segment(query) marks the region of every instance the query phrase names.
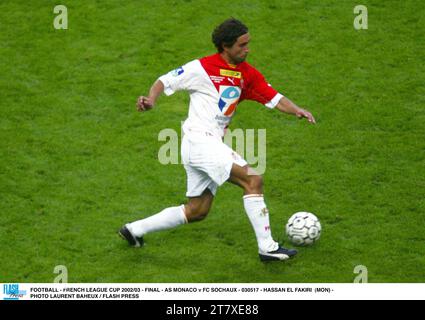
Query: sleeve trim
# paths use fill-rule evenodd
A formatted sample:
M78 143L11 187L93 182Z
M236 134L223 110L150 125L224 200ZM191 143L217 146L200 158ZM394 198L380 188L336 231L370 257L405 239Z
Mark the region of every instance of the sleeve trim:
M276 106L279 102L282 97L285 97L282 94L278 93L274 96L274 98L264 105L268 108L272 109L276 107Z
M164 93L168 96L169 96L175 93L175 92L171 87L169 82L167 78L167 75L162 75L164 76L159 77L158 81L159 80L163 83L164 87Z

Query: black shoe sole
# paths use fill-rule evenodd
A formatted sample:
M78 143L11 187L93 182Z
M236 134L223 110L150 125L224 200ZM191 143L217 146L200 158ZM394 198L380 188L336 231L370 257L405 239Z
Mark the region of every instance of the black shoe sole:
M262 262L271 261L284 261L288 260L296 255L297 255L298 252L294 250L290 255L289 253L285 254L287 257L287 258L282 260L276 257L272 256L265 255L259 254L259 257Z
M289 258L283 259L283 260L276 257L263 255L259 255L259 257L262 262L275 261L285 261L290 259L290 256L287 257Z
M126 226L124 226L118 231L118 235L129 243L130 246L136 247L138 246L137 243L135 239ZM136 238L140 245L141 246L143 246L143 238Z

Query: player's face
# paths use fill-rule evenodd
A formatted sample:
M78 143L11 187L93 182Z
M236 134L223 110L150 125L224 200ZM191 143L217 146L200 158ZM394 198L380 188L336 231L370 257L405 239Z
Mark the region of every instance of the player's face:
M234 61L235 64L238 64L242 62L246 59L249 52L249 45L250 37L249 33L247 33L239 37L232 47L226 48L225 49L227 52L229 58Z

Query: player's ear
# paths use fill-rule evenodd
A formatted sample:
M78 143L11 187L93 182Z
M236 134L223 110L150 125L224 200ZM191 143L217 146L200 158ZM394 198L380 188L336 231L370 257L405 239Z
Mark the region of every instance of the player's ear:
M232 46L226 45L227 44L223 42L221 45L222 46L223 52L230 49Z

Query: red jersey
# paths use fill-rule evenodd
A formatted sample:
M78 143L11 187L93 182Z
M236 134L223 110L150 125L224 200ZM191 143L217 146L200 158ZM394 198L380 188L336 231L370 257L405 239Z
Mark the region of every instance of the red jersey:
M274 108L283 96L269 85L262 74L245 61L237 65L230 65L218 53L191 62L159 78L164 85L165 94L169 95L179 90L187 90L190 95L189 115L183 126L185 133L190 129L206 131L218 137L223 137L225 128L229 125L239 103L244 100L254 100L270 108Z

